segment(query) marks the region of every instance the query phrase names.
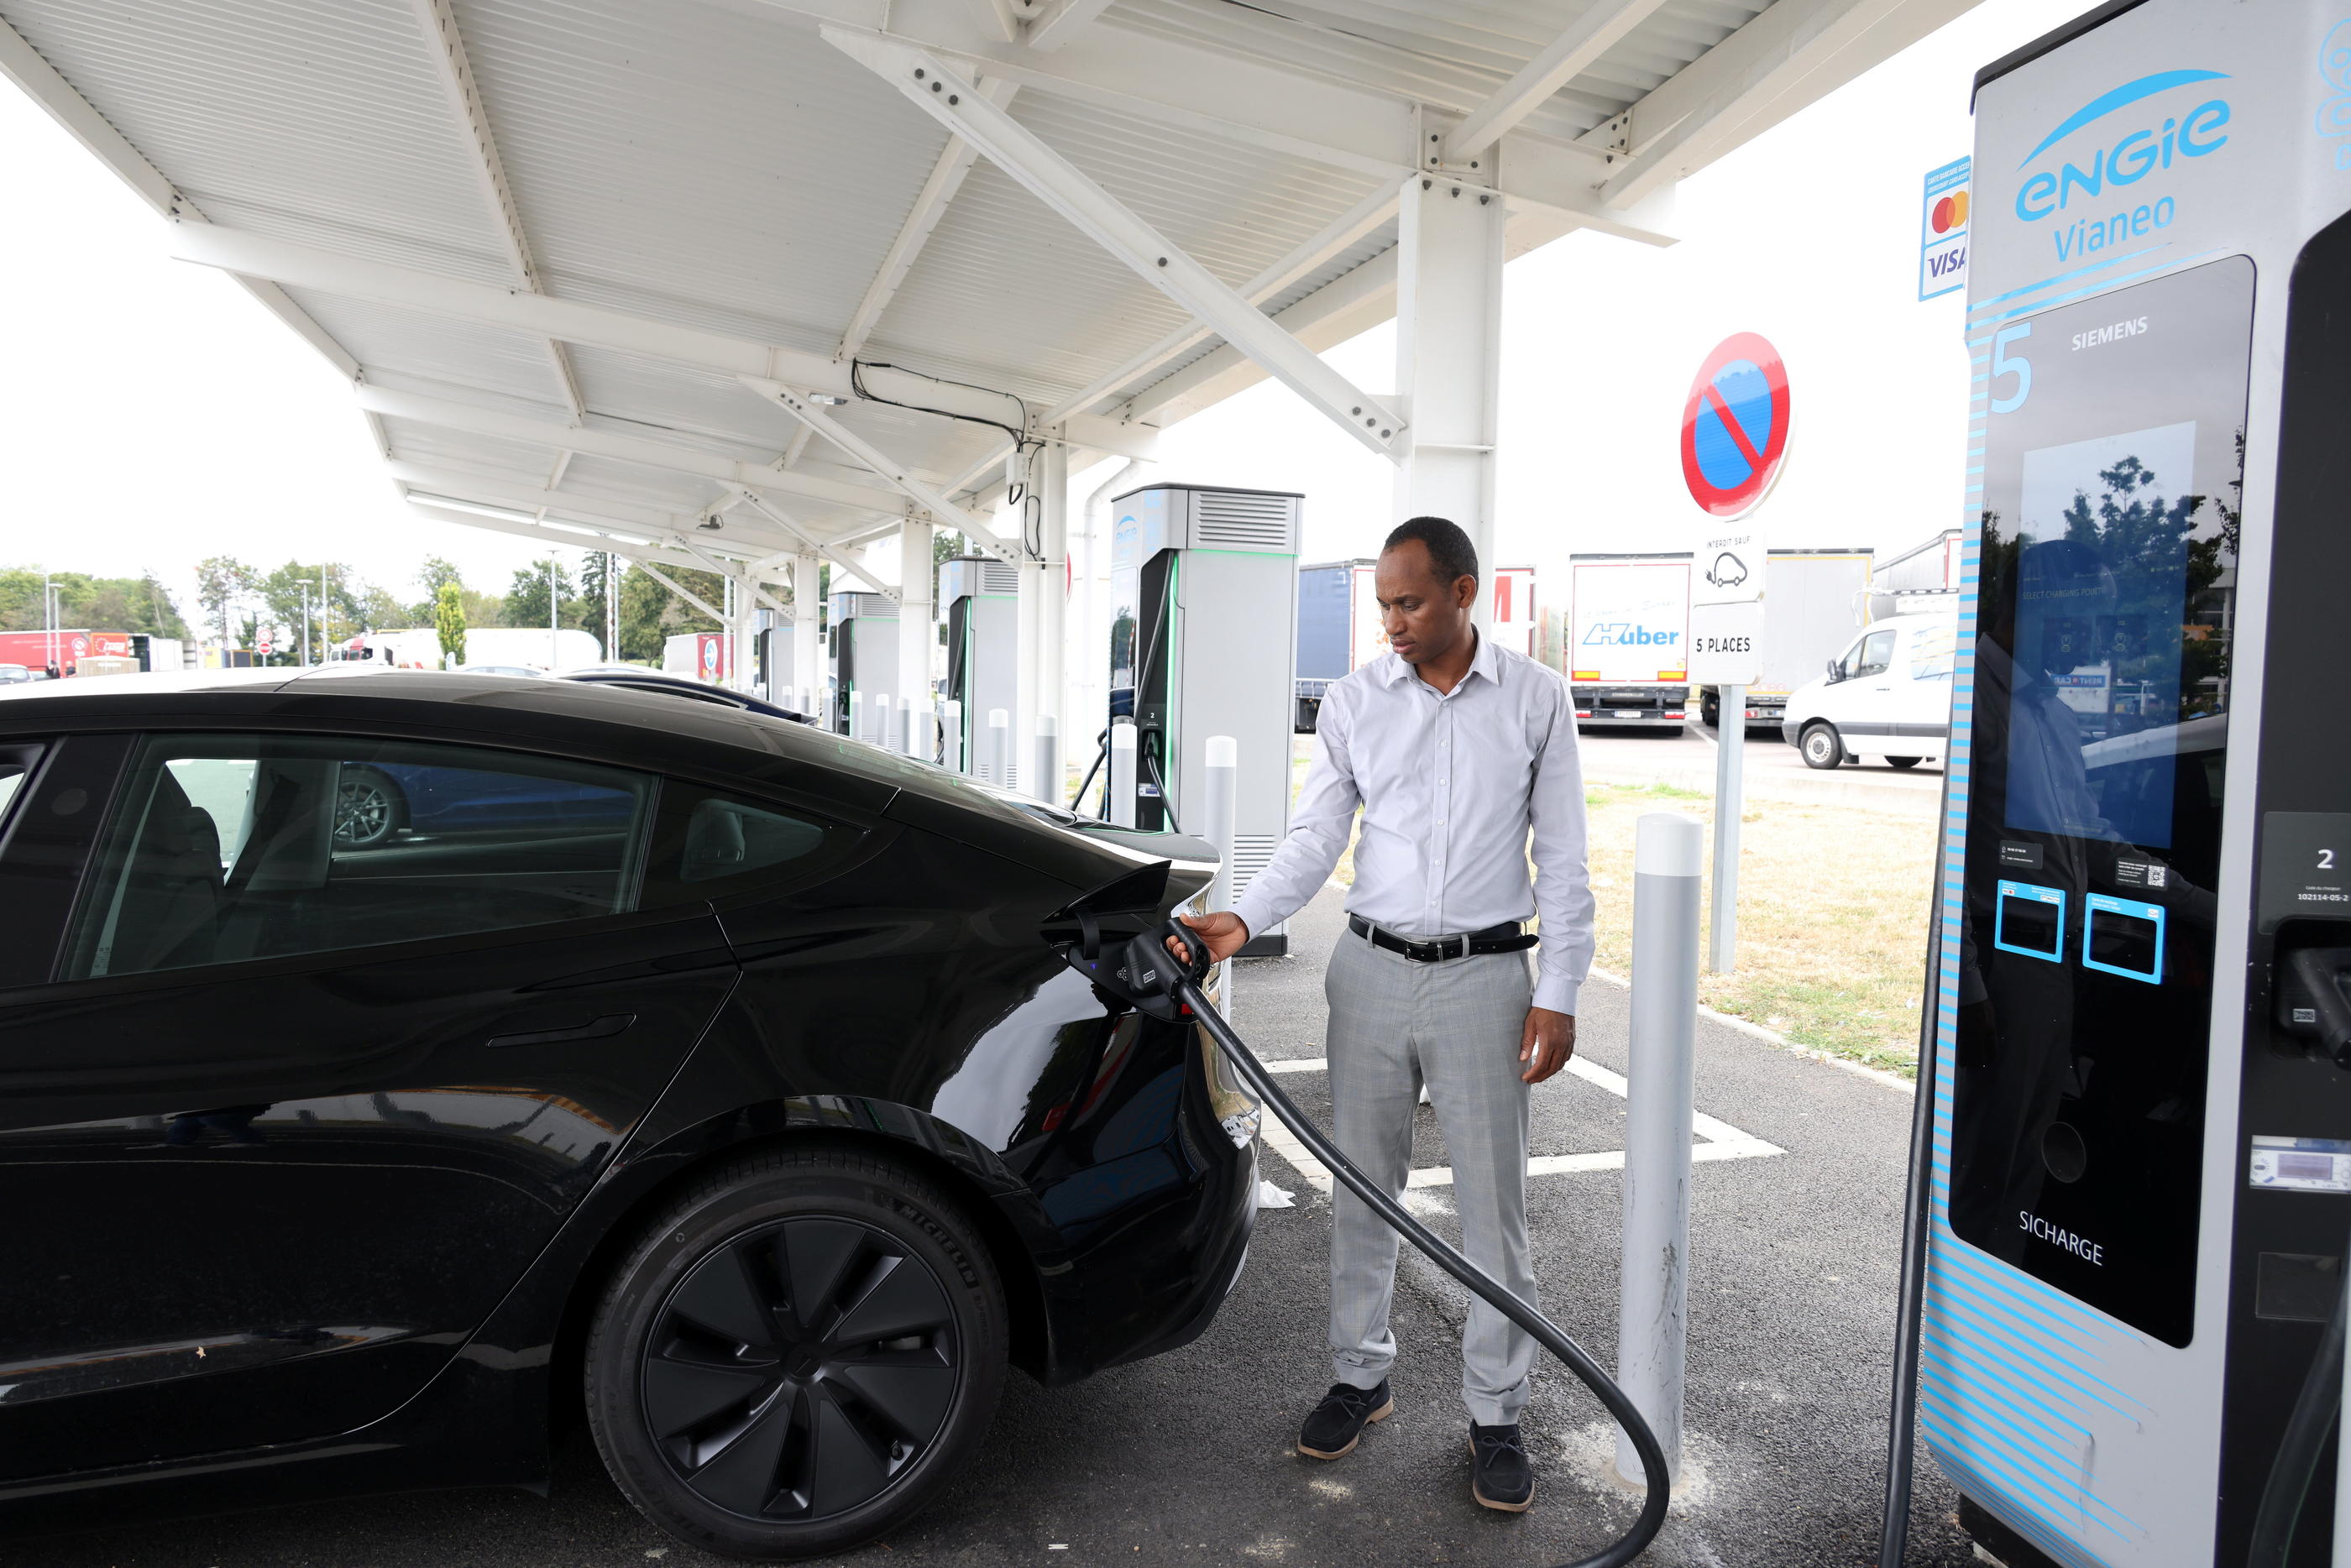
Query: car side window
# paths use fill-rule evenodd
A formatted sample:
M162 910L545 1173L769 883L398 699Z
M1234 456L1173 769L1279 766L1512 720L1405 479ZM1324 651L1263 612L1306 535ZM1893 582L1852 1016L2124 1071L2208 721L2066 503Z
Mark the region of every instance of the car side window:
M664 785L661 821L648 861L644 898L648 908L701 900L764 886L801 881L836 866L860 836L855 829L780 805L722 794L674 780Z
M123 784L78 909L64 979L86 979L264 959L534 926L620 913L634 908L656 789L651 776L555 759L466 747L359 739L201 735L148 739Z
M0 748L0 831L5 831L37 753L31 749Z
M1858 678L1886 673L1891 667L1896 634L1893 629L1869 633L1862 641L1853 676Z

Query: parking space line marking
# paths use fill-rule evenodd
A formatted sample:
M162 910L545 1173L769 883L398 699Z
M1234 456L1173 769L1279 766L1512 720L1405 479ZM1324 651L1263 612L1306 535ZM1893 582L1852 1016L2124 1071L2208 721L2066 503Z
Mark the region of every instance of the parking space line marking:
M1693 1130L1701 1140L1691 1147L1693 1164L1773 1157L1787 1151L1715 1117L1693 1112ZM1333 1190L1332 1176L1278 1119L1264 1116L1260 1134L1266 1146L1280 1153L1300 1176L1327 1196ZM1530 1177L1623 1169L1625 1153L1619 1150L1530 1158L1527 1168ZM1580 1058L1571 1058L1567 1072L1622 1098L1627 1096L1629 1085L1625 1075ZM1407 1177L1408 1189L1451 1186L1455 1176L1449 1167L1412 1168ZM1327 1058L1299 1058L1264 1063L1268 1072L1284 1075L1327 1071Z

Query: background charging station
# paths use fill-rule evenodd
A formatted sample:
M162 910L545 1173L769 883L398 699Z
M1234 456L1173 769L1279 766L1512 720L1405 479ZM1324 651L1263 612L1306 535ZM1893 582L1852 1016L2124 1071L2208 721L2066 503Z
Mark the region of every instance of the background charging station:
M1231 894L1241 894L1289 830L1301 497L1293 493L1161 484L1114 498L1109 719L1132 716L1137 733L1134 823L1142 831L1198 831L1205 800L1207 738L1212 734L1233 736L1239 748ZM1288 952L1287 925L1253 934L1243 956L1270 956Z
M959 739L949 746L948 755L961 759L962 771L977 775L991 765L987 749L989 711L1017 712L1019 686L1019 567L989 557L966 556L948 559L938 566L937 611L946 629L946 670L942 699L959 704ZM1009 778L993 782L1016 788L1020 770L1017 757L1006 764Z
M835 732L872 740L873 719L870 704L875 696L897 696L899 603L880 593L843 590L831 595L828 639L833 690L831 726ZM859 732L851 730L852 711L858 714ZM852 693L862 699L853 705Z

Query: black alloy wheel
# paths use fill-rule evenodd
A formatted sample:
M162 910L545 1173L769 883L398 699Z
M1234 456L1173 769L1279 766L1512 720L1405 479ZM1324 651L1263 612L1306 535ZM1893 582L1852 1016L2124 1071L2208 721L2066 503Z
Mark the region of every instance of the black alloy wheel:
M339 774L332 846L338 850L361 850L378 847L391 839L398 825L399 806L395 789L387 777L370 769L345 767Z
M925 1179L863 1150L822 1146L778 1149L731 1168L696 1190L661 1221L611 1282L593 1326L587 1362L588 1410L609 1469L643 1512L684 1542L734 1556L773 1559L842 1551L898 1527L962 1466L993 1418L1008 1342L1002 1292L985 1246L956 1203Z

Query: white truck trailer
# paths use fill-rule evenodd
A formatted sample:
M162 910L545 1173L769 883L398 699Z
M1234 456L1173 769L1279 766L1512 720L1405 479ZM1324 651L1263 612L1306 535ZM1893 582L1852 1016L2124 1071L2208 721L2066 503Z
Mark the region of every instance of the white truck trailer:
M1559 666L1570 681L1579 728L1618 726L1679 726L1687 720L1691 555L1681 553L1582 553L1570 556L1569 608L1564 618Z
M1867 593L1871 586L1873 552L1868 548L1770 548L1763 585L1763 622L1760 678L1745 691L1744 720L1753 735L1767 732L1777 740L1790 694L1823 673L1827 659L1842 651L1868 617ZM1700 711L1704 723L1719 728L1721 719L1719 689L1700 687Z

